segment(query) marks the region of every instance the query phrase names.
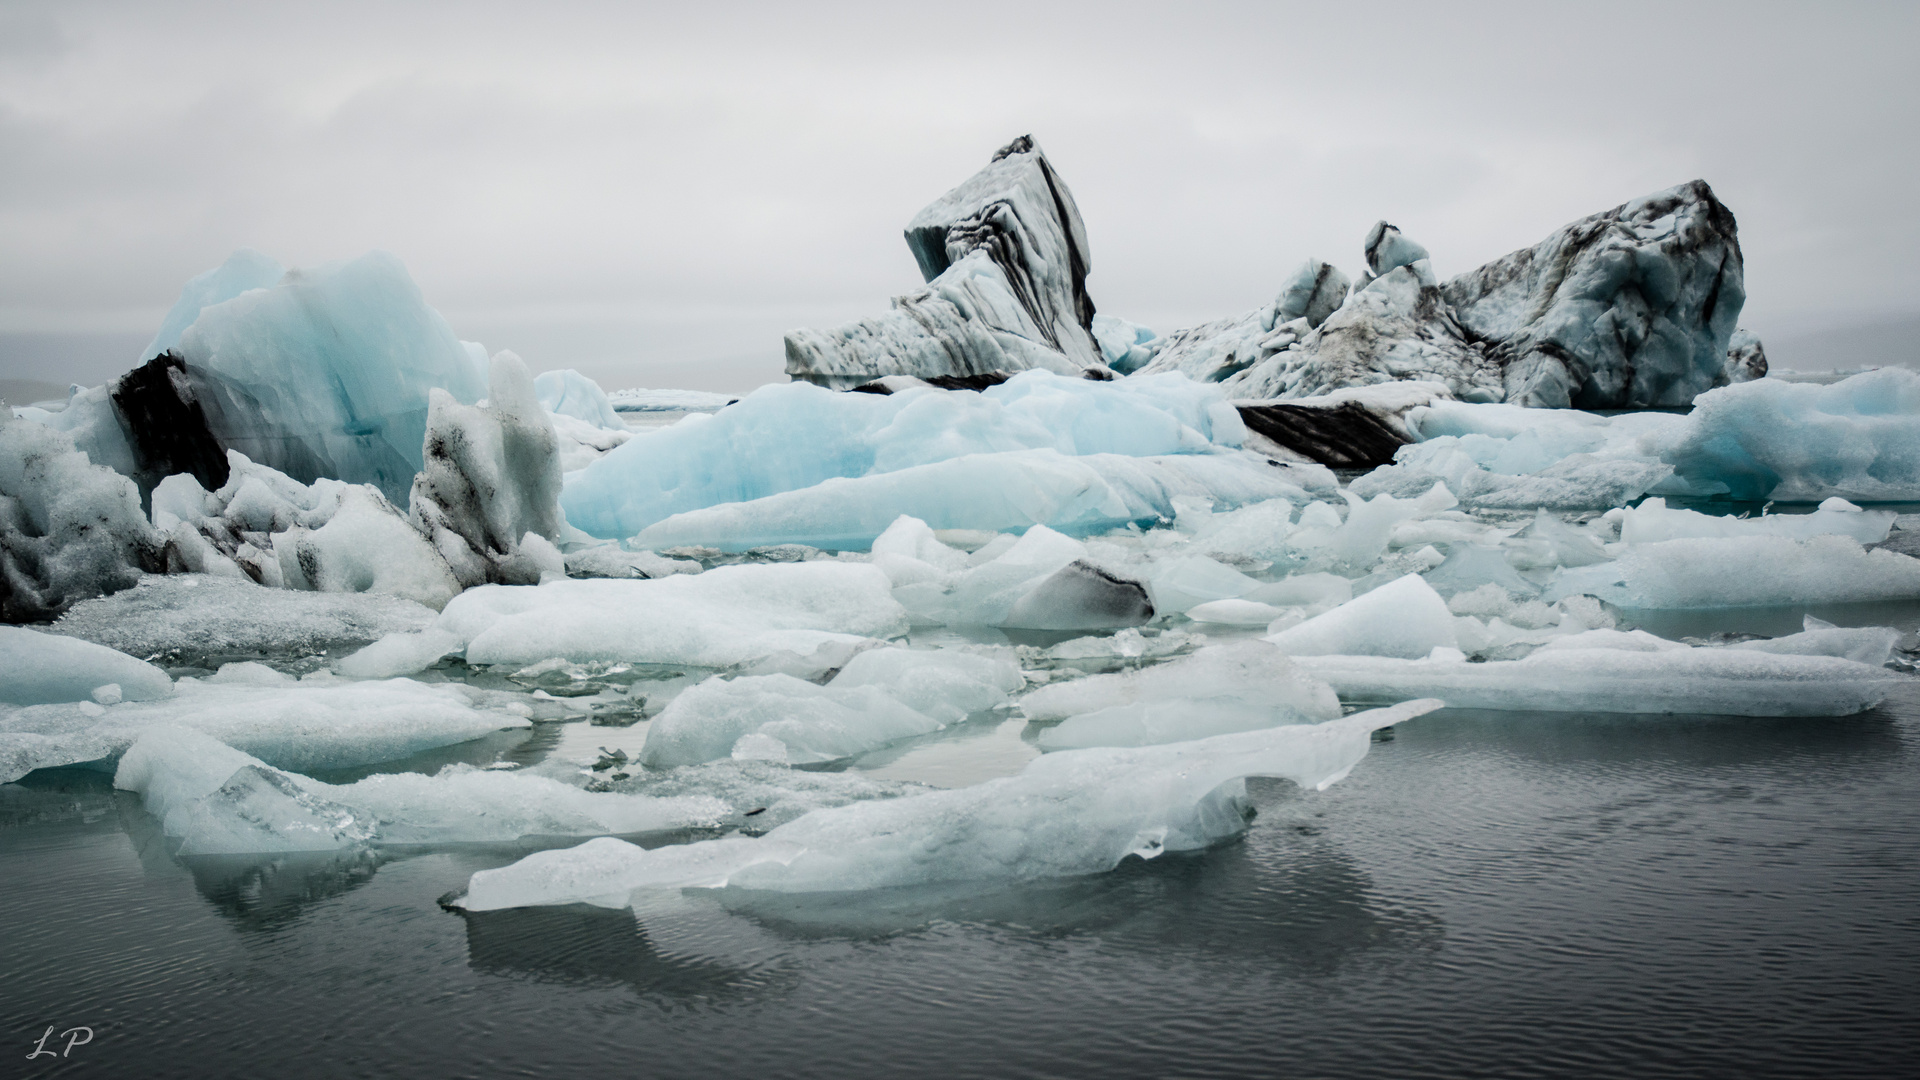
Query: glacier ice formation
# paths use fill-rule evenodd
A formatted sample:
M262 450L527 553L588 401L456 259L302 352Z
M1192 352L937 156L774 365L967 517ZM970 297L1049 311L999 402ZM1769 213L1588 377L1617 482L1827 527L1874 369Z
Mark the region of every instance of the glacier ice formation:
M1093 369L1109 376L1093 334L1094 307L1084 284L1091 264L1085 229L1070 192L1032 137L1023 136L997 151L986 168L918 213L907 226L906 238L927 283L923 289L894 298L890 312L829 330L795 330L786 336L787 373L795 379L846 389L887 375L974 376L1039 368L1071 375Z

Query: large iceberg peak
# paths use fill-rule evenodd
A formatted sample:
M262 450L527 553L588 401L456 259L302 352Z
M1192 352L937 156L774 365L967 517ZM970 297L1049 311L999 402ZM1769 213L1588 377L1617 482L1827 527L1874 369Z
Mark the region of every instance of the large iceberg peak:
M1618 408L1683 405L1724 379L1729 344L1745 299L1742 257L1735 218L1703 180L1694 180L1573 222L1535 246L1517 251L1445 283L1444 293L1461 325L1488 344L1488 355L1503 368L1507 401L1543 407Z
M1084 283L1091 264L1084 226L1070 191L1029 135L1001 147L987 167L922 210L907 226L905 237L928 283L923 289L894 298L892 312L825 331L801 329L786 335L787 373L794 378L842 389L890 375L973 376L1041 368L1067 374L1107 370L1092 330L1095 310Z

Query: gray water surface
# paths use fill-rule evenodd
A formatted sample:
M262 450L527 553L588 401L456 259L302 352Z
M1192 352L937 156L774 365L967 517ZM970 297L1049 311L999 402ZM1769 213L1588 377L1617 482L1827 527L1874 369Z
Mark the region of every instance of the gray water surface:
M1891 1077L1916 1075L1920 1030L1920 688L1898 701L1850 719L1638 717L1441 712L1402 726L1341 783L1321 794L1255 781L1258 815L1244 839L1203 854L1129 863L1112 874L1051 884L801 898L721 892L652 912L557 908L460 915L436 905L476 870L514 862L534 844L287 858L176 858L141 805L93 772L52 770L0 788L1 1076L232 1077L1134 1077ZM94 1030L67 1058L26 1058L46 1028ZM1003 723L979 733L987 753L1012 753ZM877 771L914 760L909 750L874 763Z

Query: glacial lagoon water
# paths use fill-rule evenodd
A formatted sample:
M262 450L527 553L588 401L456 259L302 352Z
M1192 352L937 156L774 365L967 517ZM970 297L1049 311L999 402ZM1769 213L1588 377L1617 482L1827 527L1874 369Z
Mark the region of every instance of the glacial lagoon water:
M1313 795L1273 781L1251 784L1259 813L1244 839L1202 854L1131 863L1106 876L1019 888L989 887L804 898L721 893L638 913L578 907L458 915L436 903L480 869L514 862L532 843L272 859L176 857L138 801L85 770L46 771L0 789L0 1008L5 1076L296 1077L638 1076L643 1077L1886 1077L1912 1075L1920 1058L1920 685L1878 710L1839 720L1438 713L1398 728L1342 784ZM949 785L1014 770L1033 752L1017 720L993 720L869 756L857 768ZM637 739L638 731L569 724L469 749L469 755L527 757ZM57 1051L84 1025L93 1035L63 1056L27 1057L50 1026Z

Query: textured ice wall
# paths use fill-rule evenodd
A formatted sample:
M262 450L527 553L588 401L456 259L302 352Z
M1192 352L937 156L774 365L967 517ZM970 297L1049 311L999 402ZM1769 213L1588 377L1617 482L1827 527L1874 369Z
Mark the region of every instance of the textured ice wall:
M536 393L534 379L516 354L502 351L492 359L488 405L467 407L437 388L431 391L423 470L413 479L409 519L433 544L463 588L484 583L536 584L544 572L566 573L556 542L561 538L563 522L558 503L562 477L554 428Z
M141 511L139 494L132 480L89 460L66 433L15 416L0 406L0 621L17 622L52 618L77 600L130 587L143 572L164 567L162 542Z
M1444 296L1463 326L1488 345L1488 356L1503 369L1507 401L1542 407L1617 408L1688 404L1695 395L1724 382L1729 343L1745 299L1742 258L1735 219L1704 181L1696 180L1570 223L1545 240L1447 282Z

